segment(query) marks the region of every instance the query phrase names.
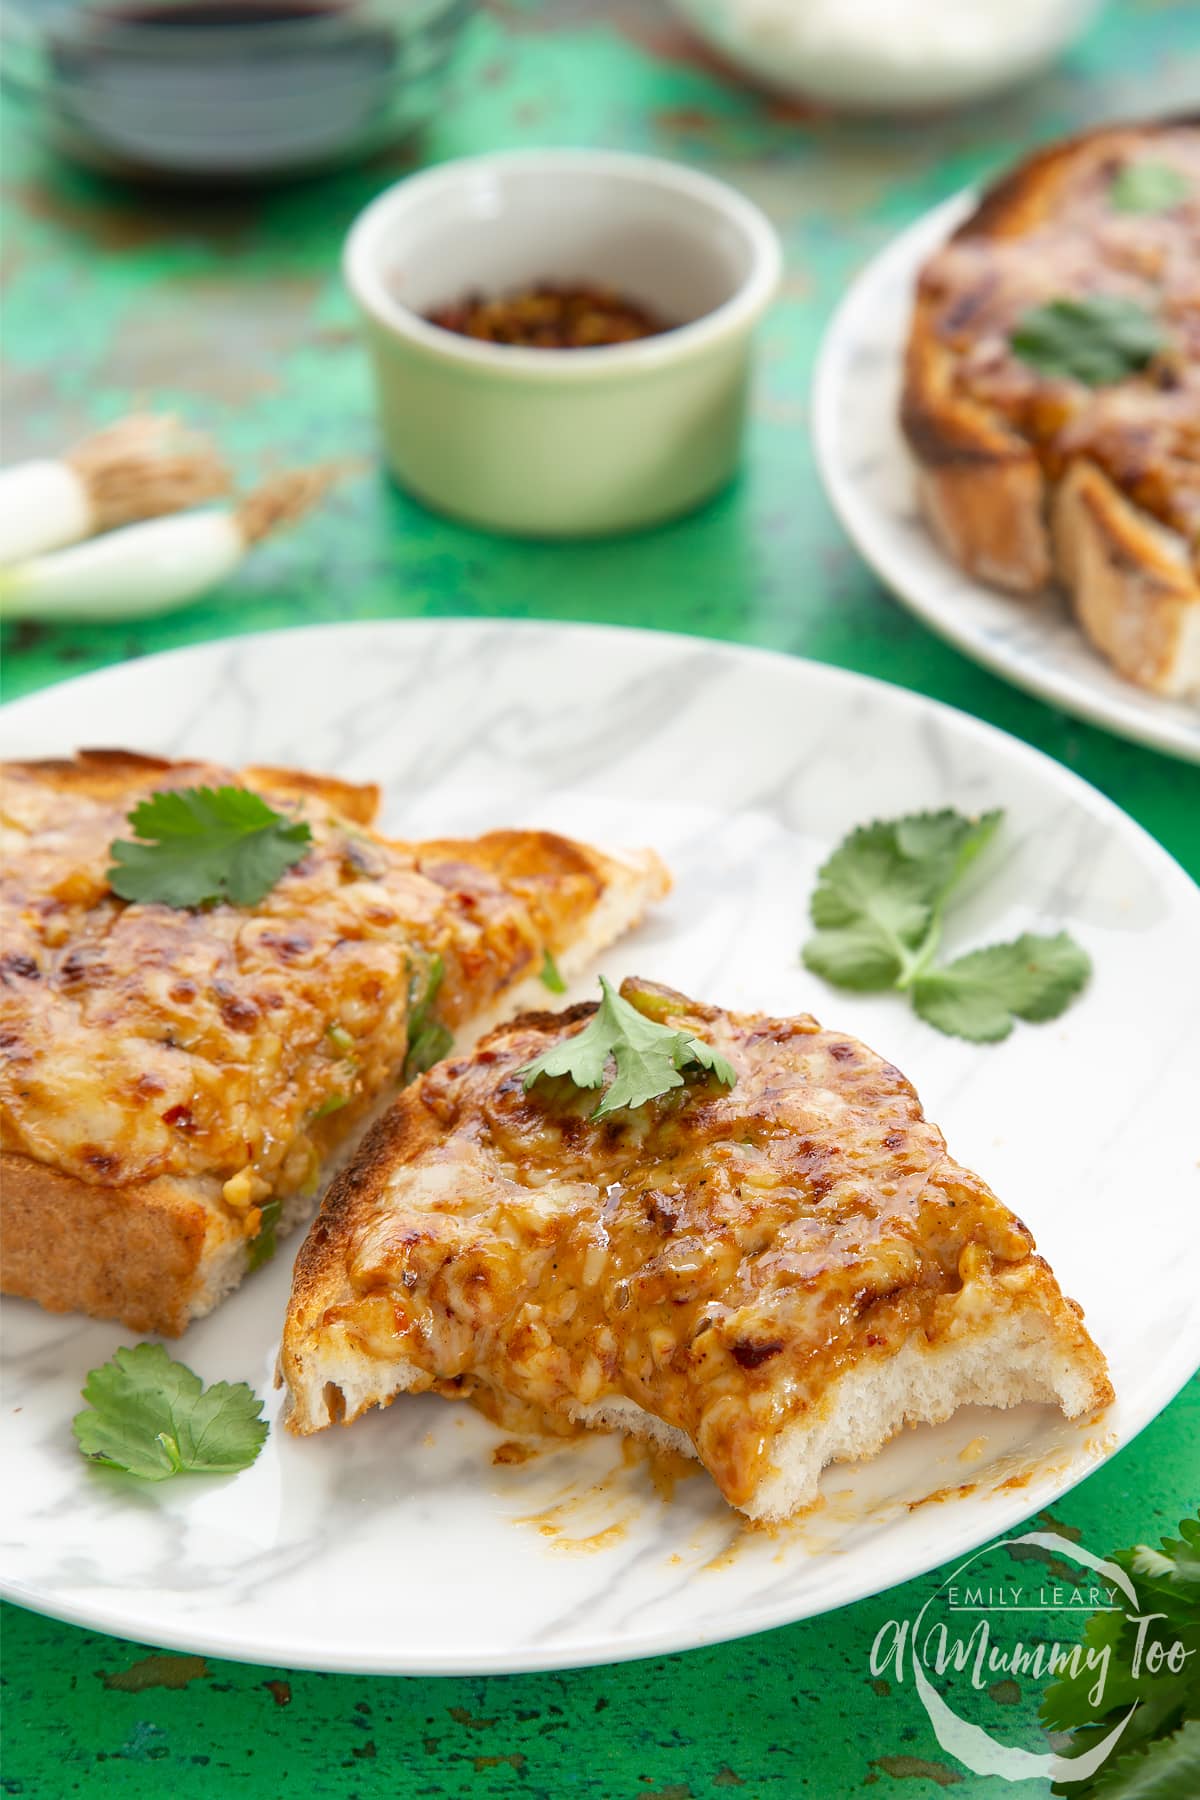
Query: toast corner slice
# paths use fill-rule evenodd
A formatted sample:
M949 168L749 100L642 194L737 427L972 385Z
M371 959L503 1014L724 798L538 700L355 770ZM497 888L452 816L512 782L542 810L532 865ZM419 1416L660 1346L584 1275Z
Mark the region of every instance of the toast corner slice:
M444 1024L465 1043L507 1006L546 994L536 969L542 947L551 952L568 980L635 923L671 886L667 870L653 850L609 853L546 831L496 831L474 839L405 846L372 833L379 789L305 771L254 767L239 773L117 750L92 750L68 758L2 765L8 827L3 892L6 946L16 960L0 990L8 1050L2 1084L0 1287L54 1312L78 1311L175 1337L232 1291L251 1268L255 1225L268 1198L280 1201L273 1234L280 1238L309 1216L317 1171L327 1176L400 1082L407 1049L407 954L429 955L445 934ZM132 804L157 787L238 780L274 800L309 808L328 868L346 825L372 866L362 905L378 907L365 929L345 886L298 870L244 919L228 907L211 914L116 906L104 878L108 847ZM225 1093L225 1069L252 1076L237 1102L249 1129L297 1075L300 1055L333 1072L324 1043L341 1010L355 1002L358 981L380 988L379 1041L388 1058L352 1108L339 1099L326 1122L320 1104L290 1123L308 1160L300 1176L234 1203L228 1167L174 1167L157 1115L178 1116L188 1153L192 1093ZM311 978L293 968L286 939L276 966L245 944L282 941L277 908L324 938ZM294 988L298 1014L256 1060L262 993L280 1004ZM338 978L332 957L343 942L369 946L353 976ZM48 886L78 898L55 911L52 936L39 928ZM140 1165L123 1152L147 1122L158 1138ZM179 1046L193 1032L203 1049L194 1065ZM120 1020L106 1032L88 1023L114 1009ZM356 1058L371 1055L370 1038L355 1044Z
M587 1022L592 1006L520 1017L404 1093L331 1189L298 1258L279 1359L290 1431L304 1436L415 1391L498 1396L583 1425L621 1429L699 1458L729 1501L753 1519L780 1520L812 1501L825 1465L871 1456L908 1424L943 1422L962 1404L1056 1403L1069 1418L1104 1408L1113 1396L1104 1359L1024 1228L979 1179L954 1163L902 1075L860 1044L805 1019L730 1014L674 997L670 1021L704 1036L735 1064L738 1084L723 1092L704 1079L633 1114L590 1121L595 1096L524 1092L517 1075L526 1060ZM627 998L650 984L625 983Z

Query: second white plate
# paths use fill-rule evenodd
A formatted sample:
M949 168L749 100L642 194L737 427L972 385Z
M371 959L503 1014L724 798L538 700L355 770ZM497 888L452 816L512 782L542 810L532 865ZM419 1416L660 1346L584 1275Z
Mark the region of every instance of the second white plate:
M1057 591L1022 599L973 580L942 552L917 512L913 467L898 424L902 361L919 268L976 204L976 195L960 195L919 219L873 261L854 283L828 328L821 350L814 386L814 436L818 464L831 501L859 551L898 598L924 622L966 654L1018 686L1118 734L1189 760L1200 762L1200 707L1157 697L1121 679L1085 640Z

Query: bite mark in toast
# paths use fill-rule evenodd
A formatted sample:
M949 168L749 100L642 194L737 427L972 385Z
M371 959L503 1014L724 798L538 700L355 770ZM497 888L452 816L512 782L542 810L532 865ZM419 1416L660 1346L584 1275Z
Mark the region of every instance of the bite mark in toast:
M411 1392L432 1391L535 1410L551 1424L613 1425L697 1455L729 1502L754 1518L782 1518L812 1499L824 1464L871 1455L907 1423L944 1420L962 1403L1056 1402L1072 1417L1112 1398L1104 1361L1026 1230L977 1177L954 1162L903 1075L860 1043L805 1016L783 1019L725 1012L640 981L624 983L626 998L650 997L654 1017L708 1040L737 1070L732 1090L702 1076L642 1107L593 1120L596 1094L542 1080L527 1094L520 1071L528 1061L586 1024L595 1007L526 1015L488 1035L473 1056L446 1061L401 1096L332 1187L298 1257L280 1358L292 1430L305 1435Z

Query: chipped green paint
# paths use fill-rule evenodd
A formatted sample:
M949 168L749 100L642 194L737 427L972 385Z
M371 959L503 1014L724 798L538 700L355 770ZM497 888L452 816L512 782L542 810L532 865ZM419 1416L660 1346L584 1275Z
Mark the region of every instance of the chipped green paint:
M156 1653L144 1657L129 1666L109 1672L101 1672L101 1678L106 1689L126 1692L142 1692L151 1687L179 1689L208 1675L208 1667L204 1657Z
M818 491L805 430L809 377L821 330L847 279L887 237L933 202L1010 158L1018 147L1095 118L1184 105L1200 87L1200 37L1193 0L1114 4L1056 73L1003 103L909 126L840 123L810 108L755 96L729 79L655 0L492 0L474 24L443 112L421 147L427 161L498 145L599 142L676 156L735 181L770 211L785 237L789 276L764 330L755 413L740 480L701 513L658 532L603 545L541 546L499 541L440 520L394 490L377 471L367 382L337 270L337 244L355 211L410 163L405 155L280 192L210 201L150 200L45 162L5 119L6 456L54 450L96 422L150 400L216 432L249 480L266 465L336 455L354 465L330 503L297 531L262 550L211 600L145 627L7 631L3 681L8 696L116 659L230 633L335 618L458 614L593 619L687 630L794 651L917 687L1033 741L1107 791L1200 876L1196 773L1060 715L971 665L891 603L845 542ZM879 1625L920 1605L928 1585L909 1588L763 1637L643 1664L541 1676L439 1681L353 1679L160 1656L10 1608L5 1611L6 1793L194 1800L229 1791L249 1798L525 1796L525 1800L695 1800L727 1790L753 1800L839 1800L867 1785L905 1800L936 1800L950 1772L909 1685L871 1678L867 1656ZM1194 1383L1139 1440L1059 1505L1053 1527L1099 1551L1161 1534L1194 1503L1200 1434L1200 1384ZM974 1800L1010 1800L1011 1787L965 1775L953 1790ZM1012 1730L1033 1726L1038 1694L1004 1692Z

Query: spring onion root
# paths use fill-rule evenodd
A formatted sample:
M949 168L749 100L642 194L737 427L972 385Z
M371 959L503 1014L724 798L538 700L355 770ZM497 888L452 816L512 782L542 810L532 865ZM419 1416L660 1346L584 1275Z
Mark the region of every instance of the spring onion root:
M174 417L141 414L123 420L82 441L59 460L35 460L0 472L0 565L8 565L134 521L181 511L230 492L229 472L207 439L184 431Z
M232 572L252 545L299 520L323 495L338 472L333 465L274 476L232 508L210 508L127 526L83 543L0 570L0 617L51 620L128 620L172 610L194 600Z

